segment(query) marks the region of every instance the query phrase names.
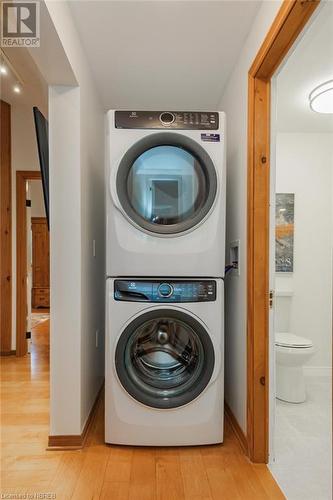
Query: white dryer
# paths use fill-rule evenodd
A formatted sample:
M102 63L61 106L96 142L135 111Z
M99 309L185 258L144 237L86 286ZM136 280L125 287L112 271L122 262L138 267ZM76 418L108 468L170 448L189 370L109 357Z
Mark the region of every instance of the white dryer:
M162 280L117 278L107 280L107 305L105 419L105 442L128 445L177 446L219 443L223 441L223 403L224 399L223 366L224 340L223 317L223 279L180 279Z
M107 276L184 276L224 277L225 253L225 115L221 112L177 112L109 111L107 115L107 194Z

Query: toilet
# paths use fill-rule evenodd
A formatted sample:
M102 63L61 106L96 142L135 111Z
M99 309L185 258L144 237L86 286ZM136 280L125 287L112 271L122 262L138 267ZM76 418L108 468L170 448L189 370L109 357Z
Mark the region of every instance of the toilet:
M291 332L296 325L291 325L291 315L293 299L293 292L277 290L276 295L275 326L275 345L276 367L276 397L280 400L292 403L303 403L306 399L305 381L304 379L303 366L312 357L316 350L311 340L291 333Z
M303 403L306 399L306 393L303 369L303 365L312 357L315 352L315 348L311 340L289 333L285 333L277 332L275 336L276 370L276 397L281 400L292 403Z

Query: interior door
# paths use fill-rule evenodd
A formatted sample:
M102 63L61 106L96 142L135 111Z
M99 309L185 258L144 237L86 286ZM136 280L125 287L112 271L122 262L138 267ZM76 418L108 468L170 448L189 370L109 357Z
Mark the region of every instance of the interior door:
M180 196L179 187L179 180L175 179L156 179L152 181L152 210L153 220L159 220L159 224L165 217L170 218L174 215L179 213Z

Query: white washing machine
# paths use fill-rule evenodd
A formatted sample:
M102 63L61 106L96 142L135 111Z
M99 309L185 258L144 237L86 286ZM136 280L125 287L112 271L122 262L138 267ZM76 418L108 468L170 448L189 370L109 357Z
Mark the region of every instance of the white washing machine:
M179 112L109 111L107 117L107 145L108 155L106 176L108 183L106 196L107 200L107 276L177 276L224 277L225 215L225 145L225 115L221 112Z
M224 397L223 368L224 346L223 311L223 279L172 279L164 280L129 278L107 279L107 308L105 414L105 442L128 445L177 446L219 443L223 442L223 405Z

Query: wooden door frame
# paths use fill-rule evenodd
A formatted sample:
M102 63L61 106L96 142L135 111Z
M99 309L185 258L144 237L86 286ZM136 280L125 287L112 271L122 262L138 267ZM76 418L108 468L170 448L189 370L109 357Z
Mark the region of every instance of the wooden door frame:
M269 423L269 244L270 162L270 89L272 77L319 4L321 0L284 0L280 9L267 35L254 60L248 74L248 145L247 228L247 245L248 249L247 260L247 436L249 457L253 462L268 463Z
M248 75L248 138L247 235L248 252L247 257L247 436L249 457L254 462L268 463L269 423L269 214L270 192L270 94L271 80L284 58L320 3L320 0L284 0L282 5L267 35L254 60Z
M16 356L22 356L27 353L26 330L27 302L27 284L26 280L27 274L27 236L26 197L26 182L30 180L41 180L41 171L17 171L16 174L16 267L16 346Z
M1 169L0 192L1 225L0 240L0 263L1 275L0 298L0 349L1 355L9 355L14 353L11 348L12 342L12 205L11 178L12 174L11 163L11 105L1 99L1 137L0 141L1 147Z

